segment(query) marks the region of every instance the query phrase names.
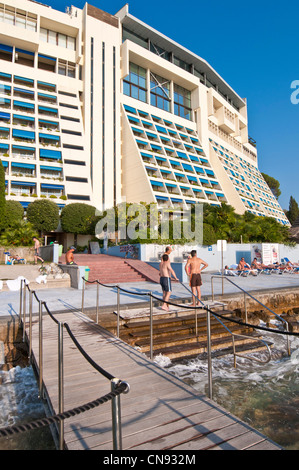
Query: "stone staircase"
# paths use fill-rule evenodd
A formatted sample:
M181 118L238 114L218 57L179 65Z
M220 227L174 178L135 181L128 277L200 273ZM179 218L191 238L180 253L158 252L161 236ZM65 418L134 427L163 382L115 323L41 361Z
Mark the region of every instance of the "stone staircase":
M128 282L140 282L144 281L159 282L159 275L158 270L150 266L146 263L138 260L127 260L123 258L102 254L98 254L94 255L90 254L75 254L75 262L81 266L86 266L90 269L88 281L100 280L98 282L110 284ZM65 255L60 257L59 263L65 263Z
M197 335L195 331L196 326L194 313L186 312L187 310L173 313L156 315L153 320L153 342L154 356L161 354L172 359L176 359L191 358L207 352L207 336L206 313L198 309L197 320ZM258 339L263 337L253 329L242 326L231 321L231 319L237 319L232 311L224 310L220 310L219 313L225 316L225 320L221 320L233 334L246 335L246 337L235 336L236 352L244 354L264 350L265 346ZM128 319L123 322L120 332L120 337L132 346L137 347L144 353L150 355L150 320L148 315L143 317ZM211 347L214 354L219 355L231 354L232 350L232 335L211 315Z

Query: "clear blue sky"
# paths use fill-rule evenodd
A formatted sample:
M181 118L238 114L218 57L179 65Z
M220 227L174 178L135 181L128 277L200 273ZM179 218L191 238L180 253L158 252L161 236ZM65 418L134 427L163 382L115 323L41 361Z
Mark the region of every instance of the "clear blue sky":
M291 103L291 83L299 78L298 46L299 42L299 1L275 2L264 0L253 0L245 2L233 0L216 0L209 2L173 0L169 1L153 0L146 2L139 0L126 1L116 0L90 0L89 3L113 15L127 3L131 14L203 58L217 71L242 98L247 98L249 125L249 135L257 141L259 170L279 180L282 194L278 200L283 209L288 209L290 196L294 197L299 205L299 131L299 104L295 105ZM72 5L83 8L85 2L81 0L48 0L47 4L60 11L65 11L65 7Z

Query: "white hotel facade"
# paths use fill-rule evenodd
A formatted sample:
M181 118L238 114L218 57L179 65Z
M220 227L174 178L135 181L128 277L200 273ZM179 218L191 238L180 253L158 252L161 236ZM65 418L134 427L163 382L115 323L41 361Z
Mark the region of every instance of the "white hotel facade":
M83 202L94 205L99 209L107 209L125 200L129 202L157 202L159 207L174 207L179 204L185 207L198 202L218 205L223 201L233 206L237 213L251 212L257 215L273 217L283 224L290 225L284 213L259 171L256 146L248 136L247 103L217 73L206 61L131 15L127 4L113 16L88 4L82 9L71 6L65 14L45 5L28 0L9 0L0 4L0 155L6 174L6 197L20 202L25 208L38 197L50 198L61 207L68 203Z

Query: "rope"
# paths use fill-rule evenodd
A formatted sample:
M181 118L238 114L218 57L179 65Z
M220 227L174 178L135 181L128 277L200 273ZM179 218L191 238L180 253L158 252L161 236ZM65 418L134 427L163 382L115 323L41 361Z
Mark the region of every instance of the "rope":
M29 423L18 426L12 426L0 429L0 437L9 437L16 433L20 433L43 427L52 424L54 424L68 418L79 414L92 409L111 400L127 390L127 384L124 382L120 382L117 386L118 388L111 392L93 401L89 402L85 404L62 413L57 414L50 417L36 420Z
M67 323L63 323L63 324L72 340L78 349L85 358L95 369L109 380L115 379L113 378L115 377L101 367L87 354L79 343L76 339ZM54 316L49 309L46 303L47 302L42 302L48 314L51 318L56 324L59 324L59 322ZM31 292L35 295L36 300L39 302L39 299L35 293L35 291L31 291L30 289L31 288L27 287L30 293Z
M69 335L76 346L77 348L88 362L99 372L109 380L111 380L115 377L110 374L110 373L106 371L102 368L92 359L90 357L84 350L79 343L71 331L70 326L66 323L64 323L64 327L65 327Z
M150 292L138 293L128 291L118 286L110 286L102 284L98 280L94 281L88 281L83 277L82 279L87 282L92 282L90 283L96 282L105 287L112 288L117 288L117 287L121 290L135 295L139 295L146 296L148 295L157 300L173 306L192 310L203 309L210 312L214 316L227 320L227 318L213 311L207 307L203 305L203 302L199 299L198 299L202 304L202 306L193 306L179 305L169 301L165 301L161 298L157 297ZM272 333L288 335L293 336L299 336L299 333L286 331L275 330L268 328L260 326L250 324L230 318L229 320L242 326L246 326L252 328L258 329ZM197 298L187 287L186 289L196 298ZM249 294L251 298L255 298L253 297ZM185 286L181 283L185 287Z
M105 287L115 289L113 288L117 288L122 291L130 294L142 296L146 296L149 295L149 292L139 293L134 292L123 288L118 285L108 285L104 284L97 280L91 281L87 280L83 277L82 276L83 281L93 284L93 283L97 283L102 286Z
M179 305L172 302L166 301L153 295L154 294L150 294L153 298L160 301L161 302L174 306L182 308L194 310L195 309L203 309L210 312L212 314L217 317L227 320L228 318L220 314L213 311L209 308L206 306L191 306ZM299 333L293 332L283 331L270 329L265 327L249 324L244 322L235 320L236 319L229 318L229 320L242 326L247 326L247 327L259 329L273 333L289 335L295 336L299 336Z

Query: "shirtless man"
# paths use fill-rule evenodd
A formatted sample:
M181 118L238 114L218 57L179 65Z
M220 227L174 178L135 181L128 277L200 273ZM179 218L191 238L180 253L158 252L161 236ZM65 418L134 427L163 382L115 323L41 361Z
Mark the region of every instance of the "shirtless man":
M238 267L237 269L241 271L247 270L251 268L250 267L248 263L246 263L244 258L243 256L239 262Z
M73 254L75 250L75 247L73 246L71 246L67 252L66 255L66 264L69 265L76 265L76 263L74 261L74 256Z
M39 255L40 244L39 240L35 237L33 237L34 245L34 254L35 266L37 263L37 259L40 259L43 264L44 262L44 261Z
M178 279L175 274L175 273L171 267L171 266L168 254L163 254L162 259L160 263L160 268L159 272L160 278L160 284L162 288L164 302L162 306L162 310L169 311L169 307L167 303L171 294L171 276L173 276L175 280L179 280Z
M196 307L195 300L196 295L198 299L197 305L201 305L199 301L201 298L201 291L200 286L202 285L201 274L202 270L208 267L207 263L201 259L197 257L197 253L196 250L191 250L191 258L188 259L185 268L185 270L188 276L190 275L190 285L192 290L193 296L193 302L192 306Z

